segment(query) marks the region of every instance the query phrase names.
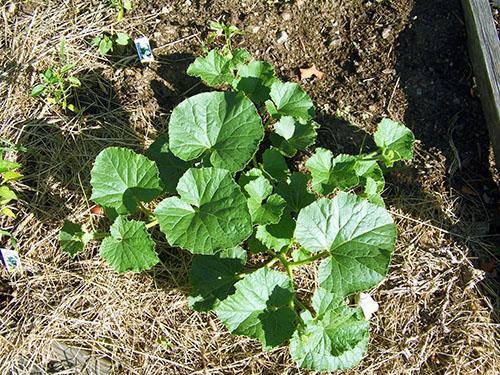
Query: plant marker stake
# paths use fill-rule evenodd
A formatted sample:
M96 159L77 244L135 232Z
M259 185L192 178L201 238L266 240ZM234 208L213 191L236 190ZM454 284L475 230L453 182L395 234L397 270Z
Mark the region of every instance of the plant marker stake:
M18 252L14 250L0 249L0 251L4 265L8 272L13 272L21 269L21 263L20 258Z
M141 63L149 62L153 62L155 60L154 59L152 51L149 41L150 40L146 37L141 37L134 40L134 43Z

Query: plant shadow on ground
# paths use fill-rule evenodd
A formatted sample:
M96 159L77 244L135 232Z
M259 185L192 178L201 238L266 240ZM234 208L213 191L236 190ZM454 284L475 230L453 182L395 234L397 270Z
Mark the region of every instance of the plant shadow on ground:
M479 100L472 93L473 74L466 48L466 36L460 1L439 0L432 2L416 0L410 16L413 23L400 33L396 53L396 70L407 99L408 106L405 112L404 122L421 142L416 160L418 171L396 170L388 175L389 186L388 197L389 203L424 221L453 233L452 237L469 249L468 257L480 259L473 262L477 267L482 259L491 257L481 245L500 240L498 227L500 220L498 209L499 192L490 171L488 157L489 139ZM457 218L453 220L441 209L443 202L438 201L439 190L445 192L455 189L463 198L451 208ZM442 165L427 166L427 155L442 155ZM444 181L439 181L433 175L433 168L443 168ZM404 194L409 191L412 195L409 203L405 198ZM491 295L491 303L495 306L495 296Z

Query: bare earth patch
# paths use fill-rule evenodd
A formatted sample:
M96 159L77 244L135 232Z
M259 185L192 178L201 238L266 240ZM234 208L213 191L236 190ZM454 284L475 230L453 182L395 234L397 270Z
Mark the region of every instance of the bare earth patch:
M89 177L94 158L105 146L120 145L142 150L164 131L172 108L187 96L206 90L196 79L186 76L185 69L199 52L209 20L222 19L248 31L241 44L257 57L273 62L280 77L299 82L301 69L315 65L325 76L302 82L314 100L320 116L319 145L338 152L357 151L380 118L386 116L400 120L413 130L418 141L414 160L397 168L388 176L387 205L398 225L398 244L387 279L371 293L381 306L371 323L372 337L366 359L348 374L493 374L499 372L498 321L498 242L499 238L498 173L491 163L486 130L479 103L473 91L472 76L465 49L465 33L459 0L341 1L158 1L142 2L118 24L115 12L102 1L50 1L7 2L0 7L3 29L0 38L0 136L28 148L18 156L25 177L18 185L18 219L13 222L3 219L2 227L11 227L19 242L19 249L26 272L18 276L0 272L0 373L57 372L68 368L68 373L97 373L96 366L104 366L107 372L123 374L300 374L284 347L263 353L258 342L230 335L212 314L193 313L187 306L189 254L168 247L157 232L162 263L146 275L115 275L97 255L97 243L76 259L69 259L59 248L57 234L65 217L97 227L106 225L99 216L91 214ZM66 113L28 95L42 70L58 60L57 47L64 36L69 61L76 63L75 73L84 84L75 99L85 110L83 114ZM134 58L102 59L89 41L100 32L113 30L151 37L157 62L143 66ZM84 358L92 357L85 369L71 369L71 361L61 361L61 348L81 348ZM315 281L314 266L301 271L302 293Z

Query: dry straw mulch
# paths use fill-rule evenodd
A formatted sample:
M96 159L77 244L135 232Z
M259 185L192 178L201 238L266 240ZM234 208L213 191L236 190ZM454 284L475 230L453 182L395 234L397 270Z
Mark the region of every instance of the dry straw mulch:
M141 150L159 134L168 114L156 101L149 83L158 79L157 68L169 69L168 63L153 65L152 69L138 65L126 66L126 60L114 65L99 57L87 41L104 29L120 28L131 33L154 29L156 12L131 16L121 26L116 24L114 12L101 2L49 1L20 3L16 9L7 4L2 6L0 113L1 137L25 146L29 151L18 156L26 176L16 187L20 197L18 219L10 225L19 242L19 249L26 272L12 277L1 273L0 296L0 373L26 374L42 370L63 373L97 373L95 367L77 370L61 359L59 348L82 348L83 356L96 359L113 374L284 374L307 373L294 366L285 347L264 353L255 341L230 335L213 315L191 312L187 306L189 255L176 249L169 249L158 234L163 262L152 271L141 275L116 275L97 256L97 243L76 259L70 259L58 248L57 233L65 217L91 225L102 226L102 220L91 215L89 173L94 157L107 145L123 145ZM371 322L372 338L367 356L352 374L498 374L498 323L493 308L498 306L496 283L472 264L471 259L493 251L483 226L487 214L479 202L447 187L443 154L417 146L415 160L406 168L419 171L416 175L392 177L387 205L398 225L399 239L388 277L372 294L382 307ZM81 99L95 104L84 116L66 114L28 95L41 71L57 60L57 46L64 35L68 59L76 63L76 74L82 77L84 88ZM181 54L199 43L197 32L191 32L162 47L164 53ZM306 268L300 274L302 292L314 283L314 268Z

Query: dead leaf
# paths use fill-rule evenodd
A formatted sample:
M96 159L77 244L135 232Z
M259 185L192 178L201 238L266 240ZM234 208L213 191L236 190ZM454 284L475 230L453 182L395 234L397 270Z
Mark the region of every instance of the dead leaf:
M479 194L477 192L466 185L465 185L460 188L461 192L469 195L478 196Z
M90 212L95 215L103 215L103 211L102 207L98 205L94 205L94 206L90 208Z
M312 67L301 69L303 68L300 68L300 72L301 80L307 79L313 77L313 76L319 79L320 79L323 77L324 73L318 70L314 64Z

